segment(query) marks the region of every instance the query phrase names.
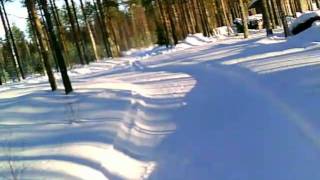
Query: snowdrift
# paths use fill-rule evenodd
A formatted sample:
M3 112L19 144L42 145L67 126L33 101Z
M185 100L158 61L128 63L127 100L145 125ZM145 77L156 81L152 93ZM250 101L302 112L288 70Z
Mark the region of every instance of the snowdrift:
M235 34L234 33L233 29L227 27L227 26L223 26L217 28L213 30L213 34L215 34L211 37L204 37L202 33L190 34L186 37L186 39L179 41L179 43L175 46L169 47L156 45L145 48L137 49L129 49L131 50L121 52L122 56L124 56L127 58L132 59L145 59L152 56L169 53L172 52L179 50L183 50L185 49L203 45L213 42L217 41L219 39L223 39L231 34Z
M320 36L319 38L320 30L320 21L315 21L311 26L311 27L298 34L294 36L288 40L288 43L301 44L309 43L314 42L320 42Z
M314 11L312 12L307 12L303 14L293 21L290 27L291 33L294 35L298 34L302 32L311 27L314 22L320 20L320 11Z
M190 47L203 45L216 40L216 38L211 37L205 37L201 34L200 33L196 34L188 35L186 39L182 41L179 42L179 44L177 44L175 48L182 49L190 48Z
M131 49L127 51L122 52L122 55L128 57L134 58L145 59L151 56L152 56L169 53L169 52L173 52L177 50L181 50L189 48L196 46L199 46L204 45L217 40L218 39L228 35L228 31L227 27L221 27L216 29L214 33L214 37L204 37L202 33L192 34L188 35L185 39L181 41L175 46L171 47L161 46L157 45L148 47L149 48L135 49Z

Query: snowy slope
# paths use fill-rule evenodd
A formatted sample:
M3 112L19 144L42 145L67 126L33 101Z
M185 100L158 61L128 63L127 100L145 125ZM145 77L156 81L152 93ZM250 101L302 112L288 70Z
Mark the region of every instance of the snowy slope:
M299 24L303 24L304 23L310 19L315 17L319 17L320 15L320 11L309 11L311 12L306 12L302 14L296 19L294 20L290 26L291 31L292 30L298 26Z
M264 38L264 33L257 33L247 40L236 37L220 39L174 50L145 58L146 53L141 51L119 59L102 61L71 71L71 77L76 91L66 97L62 91L51 93L44 77L31 78L24 82L0 87L0 112L1 154L0 175L5 179L16 173L24 179L83 179L87 180L112 179L150 179L161 180L165 179L182 180L188 179L257 180L287 180L320 179L319 126L318 120L320 71L319 67L320 45L308 33L297 36L287 41L280 37Z

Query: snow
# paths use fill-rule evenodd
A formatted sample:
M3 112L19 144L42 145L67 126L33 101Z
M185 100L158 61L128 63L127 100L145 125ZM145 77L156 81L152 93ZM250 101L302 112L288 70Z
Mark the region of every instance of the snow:
M254 14L256 15L252 15L247 18L251 21L262 21L263 19L263 15L261 14Z
M313 42L320 42L320 37L318 37L318 35L320 32L320 23L319 21L315 21L312 25L311 27L300 33L296 35L291 38L290 37L289 43L292 43L292 41L296 41L293 43L299 43L301 44Z
M254 14L256 15L252 15L248 16L248 22L249 24L251 20L252 22L250 23L253 23L259 21L263 21L263 17L262 14ZM242 19L240 18L236 18L234 21L234 23L242 24Z
M313 18L319 16L320 16L320 11L309 11L311 12L306 12L302 14L297 14L298 18L297 18L291 23L290 28L292 30L298 26L299 24L303 24L304 23L311 18Z
M287 40L279 34L271 38L265 38L265 32L255 32L250 39L244 40L239 36L219 38L206 38L198 34L190 36L174 48L155 47L127 52L125 56L114 60L107 59L71 70L70 75L76 92L66 96L62 90L52 93L45 77L37 76L31 77L20 83L7 84L0 87L0 178L7 179L11 177L10 167L24 179L152 179L157 180L168 179L183 180L203 179L276 180L320 179L319 128L319 102L320 52L319 39L315 37L319 30L319 24L315 23L312 28Z
M169 53L174 51L187 49L196 46L204 45L209 43L214 42L218 39L224 38L224 37L228 35L228 31L227 27L220 27L215 30L215 36L213 37L204 37L201 33L193 34L189 34L186 38L185 40L181 41L175 46L167 48L166 46L161 46L157 45L148 47L149 48L135 49L131 49L127 51L122 52L122 55L126 57L124 58L130 58L127 60L131 61L135 61L138 57L138 59L144 59L148 58L152 56Z

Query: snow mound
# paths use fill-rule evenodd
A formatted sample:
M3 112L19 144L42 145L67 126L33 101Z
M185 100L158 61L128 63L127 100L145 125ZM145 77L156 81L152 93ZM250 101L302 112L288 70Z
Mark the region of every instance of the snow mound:
M158 54L163 54L164 51L168 51L168 48L165 46L154 45L146 48L136 49L131 49L127 51L121 52L122 56L131 57L139 57L144 59L149 57L151 56L160 55Z
M228 28L227 26L221 26L223 27L219 27L214 30L214 33L217 38L223 38L227 36L229 36L230 32L232 34L234 34L234 32L232 28Z
M293 43L302 44L312 42L320 42L320 36L319 38L320 30L320 21L316 21L314 22L313 22L312 26L304 31L300 33L295 36L294 36L288 40L289 43Z
M307 29L313 25L311 24L315 21L320 20L320 11L310 11L312 12L307 12L301 15L297 18L291 23L290 28L291 31L294 35L299 33Z
M194 46L198 46L206 44L212 42L216 40L216 38L204 37L202 34L198 33L196 34L188 35L186 39L182 41L178 44L177 43L176 48L183 49L188 48Z
M248 17L248 23L253 23L257 21L263 21L263 19L262 14L257 14L249 16ZM242 19L240 18L236 18L234 21L235 24L241 24L242 26Z
M194 34L189 34L186 39L185 39L181 41L175 46L173 46L169 47L156 45L145 48L137 49L131 49L127 51L124 51L120 54L125 57L130 58L130 61L134 61L133 62L137 59L145 59L154 56L168 53L173 52L177 50L182 50L196 46L199 46L214 42L219 38L221 38L226 35L228 34L227 31L226 27L220 27L222 28L217 28L217 32L214 33L217 34L213 37L208 37L202 36L204 35L200 33Z

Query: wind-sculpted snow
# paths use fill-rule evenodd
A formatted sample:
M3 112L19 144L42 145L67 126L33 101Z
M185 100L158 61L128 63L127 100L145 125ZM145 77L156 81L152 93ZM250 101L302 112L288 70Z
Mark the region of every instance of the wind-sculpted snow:
M73 78L76 92L66 97L62 92L50 93L44 82L11 85L9 89L2 89L0 103L1 111L0 115L1 151L0 159L3 176L8 178L12 176L9 170L12 158L13 167L17 169L17 174L27 179L40 179L44 178L61 179L131 179L140 179L147 178L152 172L156 165L151 156L154 148L158 146L164 138L175 131L176 127L170 113L184 106L183 98L195 85L195 80L187 74L178 73L158 72L141 72L129 70L123 73L108 74L104 71L97 71L94 66L87 67L87 71L80 70L80 74L85 74ZM101 62L98 67L103 66ZM79 72L79 69L72 72Z

